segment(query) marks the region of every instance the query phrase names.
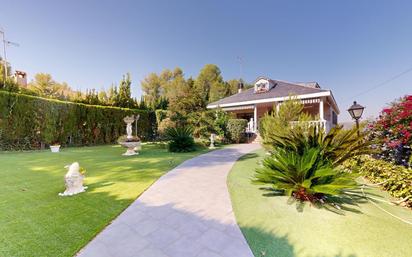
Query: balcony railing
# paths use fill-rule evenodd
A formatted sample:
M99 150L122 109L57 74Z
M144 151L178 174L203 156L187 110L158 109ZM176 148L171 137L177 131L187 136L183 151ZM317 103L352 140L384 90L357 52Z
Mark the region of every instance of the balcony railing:
M326 133L330 131L330 130L333 126L331 122L324 120L314 120L312 121L294 121L290 122L292 128L297 125L301 123L308 126L309 127L315 127L318 129L323 129ZM247 127L246 128L246 132L250 133L254 133L258 132L254 129L255 127L254 121L252 118L248 123Z
M292 121L291 124L292 128L297 125L301 123L303 123L309 127L315 127L318 129L324 129L324 130L326 133L329 132L332 127L332 123L328 121L324 120L316 120L312 121Z

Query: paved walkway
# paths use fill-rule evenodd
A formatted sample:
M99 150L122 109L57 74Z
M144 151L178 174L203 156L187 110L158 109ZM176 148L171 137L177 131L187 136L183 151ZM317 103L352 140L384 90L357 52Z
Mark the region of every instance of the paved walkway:
M130 256L138 257L254 257L235 220L226 182L227 175L236 160L241 156L260 147L259 144L243 144L229 147L198 156L183 163L159 179L81 251L77 256L84 257L126 257Z

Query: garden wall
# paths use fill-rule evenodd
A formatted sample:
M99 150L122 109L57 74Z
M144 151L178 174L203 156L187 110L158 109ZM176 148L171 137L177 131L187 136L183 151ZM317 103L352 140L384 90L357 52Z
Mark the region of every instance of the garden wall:
M125 124L122 119L128 115L139 114L140 118L137 125L137 134L143 140L149 140L153 137L156 124L156 118L154 112L143 110L138 110L104 106L95 106L49 99L32 96L0 91L0 150L18 150L39 149L46 144L51 144L57 142L63 145L78 146L115 143L118 137L125 134Z

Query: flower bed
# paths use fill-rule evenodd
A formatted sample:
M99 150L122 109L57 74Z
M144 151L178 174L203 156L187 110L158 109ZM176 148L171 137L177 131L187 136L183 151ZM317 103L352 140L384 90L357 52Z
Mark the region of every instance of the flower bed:
M390 104L390 107L383 109L380 116L374 123L370 124L369 129L371 130L373 137L379 139L380 143L379 147L381 152L377 157L393 162L399 165L410 166L411 162L410 155L411 157L412 133L412 95L408 95Z

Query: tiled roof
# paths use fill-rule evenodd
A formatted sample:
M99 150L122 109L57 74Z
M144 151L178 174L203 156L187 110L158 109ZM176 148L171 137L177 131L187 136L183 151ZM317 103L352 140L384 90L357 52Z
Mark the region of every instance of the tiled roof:
M315 93L326 92L330 91L322 89L312 86L312 83L307 83L310 85L304 85L304 83L295 84L293 83L275 80L270 80L275 86L270 89L269 91L261 93L255 93L253 88L251 88L242 92L219 100L208 105L218 105L234 103L240 102L257 100L264 99L282 97L286 97L290 95L302 95Z

